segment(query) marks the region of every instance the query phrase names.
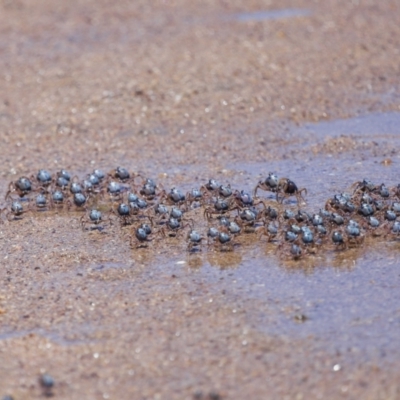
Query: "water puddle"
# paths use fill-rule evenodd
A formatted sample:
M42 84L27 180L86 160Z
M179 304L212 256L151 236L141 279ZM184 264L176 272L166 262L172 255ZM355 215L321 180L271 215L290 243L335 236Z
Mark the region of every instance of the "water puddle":
M44 329L40 328L28 330L12 330L6 331L6 327L2 327L4 331L0 333L0 341L6 340L10 340L28 337L37 336L45 339L61 346L71 346L91 343L100 341L95 336L95 328L87 324L80 327L75 326L73 331L65 328L65 326L55 327L51 330Z
M233 15L232 19L236 20L240 22L256 22L263 21L276 20L286 18L309 16L312 13L306 9L299 9L293 8L291 9L269 10L262 10L254 12L246 12L240 13Z
M377 113L369 114L353 118L328 121L324 121L317 123L312 123L306 124L295 131L299 135L307 135L314 134L319 139L333 138L347 135L364 140L368 138L377 141L381 139L386 139L393 136L398 137L400 133L400 112L388 112L386 113Z

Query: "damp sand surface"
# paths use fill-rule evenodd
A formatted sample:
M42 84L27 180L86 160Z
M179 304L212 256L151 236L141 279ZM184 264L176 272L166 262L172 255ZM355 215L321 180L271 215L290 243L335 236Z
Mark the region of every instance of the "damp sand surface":
M316 212L335 193L349 191L352 184L365 178L392 186L397 186L400 142L398 69L400 49L397 2L384 1L374 5L339 2L268 2L268 10L309 10L299 15L237 21L223 19L265 11L265 2L199 2L102 2L43 3L1 2L1 30L0 133L2 138L0 191L3 199L10 181L43 168L55 171L63 166L81 178L95 167L109 171L119 164L152 177L168 188L174 185L185 191L203 184L211 177L249 191L271 170L307 189L305 210ZM399 399L400 319L400 241L368 238L363 246L340 252L328 247L296 262L279 259L275 245L250 233L238 237L233 252L221 252L212 248L187 254L185 240L170 238L141 249L129 248L128 229L109 224L102 230L82 231L79 212L40 212L0 225L0 355L0 395L11 394L15 399L44 397L37 378L45 371L55 377L54 398L119 399L191 399L195 398L314 399ZM199 210L192 213L201 233L208 229ZM259 196L274 202L273 195L260 190ZM298 204L290 198L284 206L296 210Z

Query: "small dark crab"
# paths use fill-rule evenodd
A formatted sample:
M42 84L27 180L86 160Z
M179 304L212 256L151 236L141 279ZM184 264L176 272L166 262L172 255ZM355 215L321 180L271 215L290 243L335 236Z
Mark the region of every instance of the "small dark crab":
M203 194L201 190L193 188L186 194L186 208L188 208L188 209L194 205L202 204L203 200Z
M71 179L71 176L69 172L63 169L56 173L55 185L63 190L65 190L69 184Z
M258 212L254 207L250 208L247 208L247 207L237 212L239 218L236 218L237 223L242 227L243 227L245 232L254 232L255 225L258 220L262 217L262 213Z
M229 222L226 226L226 227L228 231L231 235L236 236L240 234L242 230L242 229L239 223L235 221L229 221Z
M129 204L130 211L130 215L135 216L139 219L139 218L144 217L150 218L148 215L149 210L147 201L143 199L138 197L134 200L132 194L130 195L132 196L128 196Z
M354 237L358 237L362 236L362 233L361 228L359 223L354 220L350 219L348 222L346 229L346 232L349 236Z
M210 178L207 183L203 186L201 187L203 188L207 191L211 193L212 193L218 190L221 185L220 186L219 182L214 179Z
M257 186L254 189L253 194L256 198L257 194L257 190L260 189L271 192L276 193L277 193L279 186L279 180L278 176L274 173L270 172L266 178L258 182Z
M214 197L212 196L217 193L221 185L220 184L218 181L212 178L210 179L209 179L207 183L202 186L201 186L200 190L203 194L207 202Z
M104 196L104 194L105 190L108 194L111 200L121 200L122 198L123 193L127 190L126 186L125 186L119 182L114 181L110 181L107 186L106 188L103 188L102 192L101 190L101 195Z
M126 168L118 166L119 167L117 167L109 173L109 176L113 177L111 178L126 183L131 179L131 175L129 171Z
M181 205L185 204L186 198L185 194L184 194L178 189L174 187L172 188L171 188L170 192L166 193L165 189L160 197L160 201L166 198L166 202L169 204L176 205Z
M259 238L261 238L261 236L265 236L267 237L267 241L270 242L276 240L279 231L279 227L277 223L274 221L264 225L255 229L257 233Z
M101 183L101 181L97 175L93 173L89 174L88 174L85 180L91 184L92 186L92 190L95 190L95 188L98 188Z
M376 209L374 205L375 204L366 203L361 203L359 209L358 208L358 213L364 217L368 217L374 215Z
M83 188L81 184L76 180L75 180L73 181L72 181L69 187L69 190L71 194L83 193Z
M91 225L89 229L96 229L101 230L104 228L99 225L103 222L105 222L105 218L104 220L103 215L100 210L94 209L92 209L86 213L80 218L80 222L82 229L86 229L87 225Z
M141 188L139 192L139 193L143 196L148 200L152 200L161 193L156 193L161 189L163 190L162 184L160 189L159 185L157 185L153 179L149 178L144 178L146 179L143 179Z
M183 211L179 208L173 205L170 211L170 215L169 213L170 218L174 218L178 220L179 221L181 221L183 217Z
M37 195L34 199L31 199L30 208L33 210L40 212L45 211L49 211L51 204L52 203L48 201L46 194L43 192Z
M106 175L103 171L99 169L95 169L92 173L93 175L97 176L97 177L101 182L106 176Z
M279 219L279 211L274 207L272 207L268 206L264 211L264 215L265 219L272 221ZM288 216L290 217L285 219L288 219L294 217L294 213L293 216Z
M240 190L235 190L233 194L234 199L236 204L241 208L245 208L250 207L256 208L257 206L262 205L264 212L267 208L267 207L264 201L260 199L253 199L253 197L247 192L243 190L239 191Z
M118 218L120 222L121 226L131 225L131 224L137 220L137 219L133 217L137 214L136 209L137 208L132 208L129 204L123 203L119 203L116 209L112 209L111 212L115 214ZM137 203L133 203L131 204L135 204Z
M83 193L76 193L73 195L72 202L69 198L67 201L67 209L69 210L74 206L76 210L83 210L84 212L84 207L86 204L88 199L87 195L86 197Z
M155 212L154 213L156 224L162 224L168 218L169 214L169 208L165 205L161 203L157 203L148 210L149 211L153 210Z
M331 236L333 244L335 245L337 249L346 249L349 247L357 247L361 245L364 240L364 236L358 223L354 220L350 220L344 230L337 230L333 231Z
M10 182L7 193L6 193L5 197L6 201L8 197L13 193L17 193L20 198L21 198L31 193L32 189L32 184L30 179L24 176L23 176L19 178L14 182Z
M161 232L164 237L176 237L187 227L189 227L193 229L193 222L191 219L190 221L183 224L178 219L171 217L170 217L166 222L164 226L162 227Z
M200 251L201 249L201 243L203 239L203 238L198 232L193 229L191 229L188 234L187 237L188 243L187 247L187 251L189 252L197 250Z
M249 207L254 205L255 203L252 196L247 192L243 190L239 191L240 190L235 190L233 194L237 204L242 207ZM258 201L257 204L262 203L265 208L265 204L261 201Z
M148 247L148 243L152 241L153 240L149 237L152 233L152 229L150 225L145 223L143 223L133 229L133 234L130 235L130 244L131 248L133 248Z
M217 198L212 206L209 206L204 209L204 216L207 220L211 219L213 215L217 215L219 216L225 214L230 211L238 208L235 204L233 199L229 199Z
M10 207L11 208L4 208L0 211L0 215L3 214L5 215L8 221L16 220L21 219L22 215L31 210L25 210L22 205L19 201L13 201Z
M51 174L47 170L41 169L37 172L36 179L40 187L46 187L50 186L52 182L52 178Z
M60 190L55 190L55 191L51 193L50 201L51 207L52 208L57 208L59 209L64 207L65 203L65 198L64 193Z
M338 249L345 249L347 248L347 244L345 240L346 239L342 232L340 231L333 231L332 234L331 238L333 243L336 247Z
M300 237L299 239L302 246L306 248L309 253L315 253L315 249L318 244L316 240L315 236L311 228L306 225L301 227L301 232Z
M181 224L177 219L173 218L170 217L167 221L165 225L161 231L164 237L166 236L171 236L176 237L178 233L178 232L181 228ZM165 231L167 231L167 235L166 235Z
M145 182L139 192L142 196L143 196L148 200L153 200L156 196L156 185L155 187L152 183L146 182Z
M214 242L214 246L220 250L221 251L232 251L234 246L231 235L229 233L222 231L220 231L215 241Z
M291 197L291 196L295 196L298 204L302 203L302 200L305 204L306 202L302 194L304 193L307 194L307 189L305 188L298 189L297 185L291 180L287 178L281 178L279 181L276 195L277 201L282 203L285 199ZM279 195L281 195L281 197L279 200Z
M218 229L214 227L210 227L207 232L207 243L210 244L210 241L213 242L215 241L219 234L219 230Z
M349 194L345 193L340 193L342 194L338 194L334 195L331 199L328 199L325 205L325 210L332 212L339 210L341 210L345 212L346 213L350 213L350 214L356 211L356 207L354 203L351 201L351 197Z
M361 181L356 182L350 187L354 188L353 195L353 196L358 193L361 192L368 192L370 193L376 191L377 187L373 182L368 179L365 178Z
M381 185L377 187L377 193L383 198L389 198L391 193L390 189L383 183Z
M233 192L231 187L229 183L228 185L220 185L218 189L218 195L224 198L228 198L232 196Z
M393 226L392 224L388 230L388 235L396 239L399 239L400 237L400 221L394 221Z

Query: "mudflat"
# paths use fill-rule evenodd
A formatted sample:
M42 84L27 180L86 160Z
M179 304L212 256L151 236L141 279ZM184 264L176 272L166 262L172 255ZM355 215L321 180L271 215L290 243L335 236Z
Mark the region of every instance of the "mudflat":
M44 168L54 173L63 167L81 179L97 167L107 172L119 165L152 178L167 190L174 186L185 192L205 184L211 178L250 192L270 171L294 180L299 187L307 189L305 210L317 212L333 194L349 190L352 184L367 179L393 187L398 186L400 107L400 6L398 1L189 1L54 1L0 0L0 193L3 208L10 207L10 200L4 200L10 182ZM3 212L0 234L0 396L10 395L15 399L38 399L50 394L39 385L39 376L48 372L56 382L50 392L55 399L120 399L400 399L400 246L395 238L369 237L362 246L342 251L323 250L297 261L278 258L275 245L251 233L241 235L233 252L204 247L200 252L188 253L183 238L159 240L140 250L129 246L129 228L113 224L100 231L81 229L81 210L33 212L9 222ZM199 209L192 216L203 234L208 225ZM297 203L289 201L285 206L297 210ZM262 191L258 196L275 201Z

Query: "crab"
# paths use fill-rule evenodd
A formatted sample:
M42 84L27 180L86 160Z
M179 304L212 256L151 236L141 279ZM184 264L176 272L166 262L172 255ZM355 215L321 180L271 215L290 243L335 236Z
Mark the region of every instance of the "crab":
M278 176L274 173L270 172L266 178L258 182L257 186L254 189L253 194L256 198L258 188L259 189L263 189L261 190L272 192L276 194L279 188L279 180Z
M346 249L350 247L358 247L363 243L364 239L364 235L361 230L357 222L350 220L349 223L344 230L342 229L333 231L331 237L333 243L337 249Z
M150 237L152 230L150 225L145 223L143 223L134 228L133 232L134 233L129 236L130 240L130 247L133 248L147 247L149 242L153 241Z
M3 214L5 215L8 221L17 220L21 219L22 215L31 210L27 209L24 209L22 205L19 201L13 201L10 207L11 208L4 208L0 210L0 215Z
M208 220L209 220L215 215L219 216L224 215L229 212L232 211L240 209L240 207L238 206L234 197L227 199L222 198L218 197L213 204L214 205L207 206L204 210L204 217Z
M302 200L305 204L306 202L302 194L304 193L307 194L307 190L308 189L304 188L299 189L295 183L291 180L287 178L281 178L279 181L276 196L277 201L281 203L287 198L292 197L290 196L295 196L298 204L302 203ZM279 198L280 193L281 194L281 198Z
M32 183L30 179L24 176L23 176L14 181L9 183L8 190L5 196L5 200L13 193L17 193L20 198L21 198L31 193L32 189Z
M198 232L193 229L191 229L188 234L187 237L188 241L187 250L189 252L196 250L201 250L201 243L203 239L203 238Z
M223 230L221 230L216 238L214 242L214 247L218 248L221 251L232 251L234 246L234 243L230 234Z
M264 223L264 225L260 227L256 228L256 232L259 238L263 237L261 236L265 236L267 237L267 241L270 242L274 240L276 240L279 230L279 226L274 222L269 222L268 225Z
M365 178L361 181L356 182L350 187L353 188L354 188L353 195L353 196L359 193L360 192L369 192L367 193L375 192L377 188L377 187L373 182L368 179Z
M101 211L95 209L91 209L91 210L84 214L80 219L80 223L83 230L85 230L88 224L89 226L90 224L90 229L96 229L100 230L103 228L99 225L103 222L105 222L105 220Z

